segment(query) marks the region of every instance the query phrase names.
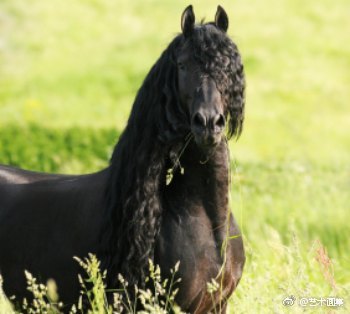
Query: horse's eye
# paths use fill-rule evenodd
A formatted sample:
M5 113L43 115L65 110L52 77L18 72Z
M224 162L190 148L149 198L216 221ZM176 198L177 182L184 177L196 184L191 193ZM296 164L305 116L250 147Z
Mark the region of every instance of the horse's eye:
M178 62L177 65L179 70L184 71L186 70L186 66L181 62Z

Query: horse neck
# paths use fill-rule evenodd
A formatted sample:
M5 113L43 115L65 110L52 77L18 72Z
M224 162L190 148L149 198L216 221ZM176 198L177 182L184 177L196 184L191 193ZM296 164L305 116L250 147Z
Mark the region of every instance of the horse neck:
M170 184L167 193L167 197L173 200L175 199L175 204L182 203L186 205L178 208L186 208L186 213L196 216L202 214L197 211L205 211L205 213L212 221L216 226L224 224L227 218L228 206L229 172L229 158L227 142L223 140L213 152L207 153L203 153L193 141L181 156L180 161L181 165L184 169L184 175L177 173L174 176L174 182Z

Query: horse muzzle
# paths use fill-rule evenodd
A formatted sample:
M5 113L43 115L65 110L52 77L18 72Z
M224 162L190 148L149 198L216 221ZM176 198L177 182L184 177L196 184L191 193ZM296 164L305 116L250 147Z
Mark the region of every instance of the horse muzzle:
M197 145L203 148L211 148L217 146L221 142L222 136L225 126L225 119L223 115L214 113L215 114L205 114L201 112L197 112L197 113L193 115L191 123L191 129L194 136L195 141Z

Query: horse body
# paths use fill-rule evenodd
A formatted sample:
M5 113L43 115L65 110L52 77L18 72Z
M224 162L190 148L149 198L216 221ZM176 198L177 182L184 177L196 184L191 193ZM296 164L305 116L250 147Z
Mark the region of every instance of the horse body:
M192 5L184 11L181 19L182 31L170 44L149 72L137 94L127 125L114 150L109 167L98 173L80 176L48 175L8 167L0 165L0 271L4 278L4 289L7 295L26 296L24 268L42 281L52 278L57 282L60 299L67 304L75 302L79 294L77 275L81 271L72 256L86 257L88 253L96 253L103 269L107 271L107 288L118 288L117 274L121 273L129 283L130 291L136 283L141 288L145 287L149 259L160 265L164 278L179 260L179 275L182 279L176 301L183 310L192 313L225 312L227 300L239 282L244 264L244 253L241 235L228 205L229 185L229 162L228 145L224 133L226 127L228 136L239 136L242 129L244 106L244 78L243 67L236 45L227 37L228 18L223 9L219 6L214 22L196 25ZM206 292L207 283L215 278L221 289L212 296Z
M57 282L59 296L67 303L75 302L79 295L79 286L77 278L79 267L72 256L84 257L89 253L97 253L98 247L98 236L101 223L101 214L104 204L104 195L106 179L106 171L89 175L78 176L52 175L26 171L14 168L0 167L0 271L4 278L4 289L7 295L14 295L21 297L27 295L24 270L27 270L42 281L52 278Z

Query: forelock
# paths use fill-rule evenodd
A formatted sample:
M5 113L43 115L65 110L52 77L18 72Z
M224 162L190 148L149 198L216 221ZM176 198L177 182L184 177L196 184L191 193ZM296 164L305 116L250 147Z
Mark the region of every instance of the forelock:
M241 60L236 46L228 36L211 23L197 25L187 43L190 47L190 49L193 53L193 59L200 67L201 71L210 76L214 79L219 89L223 90L234 83L232 79L241 66Z

